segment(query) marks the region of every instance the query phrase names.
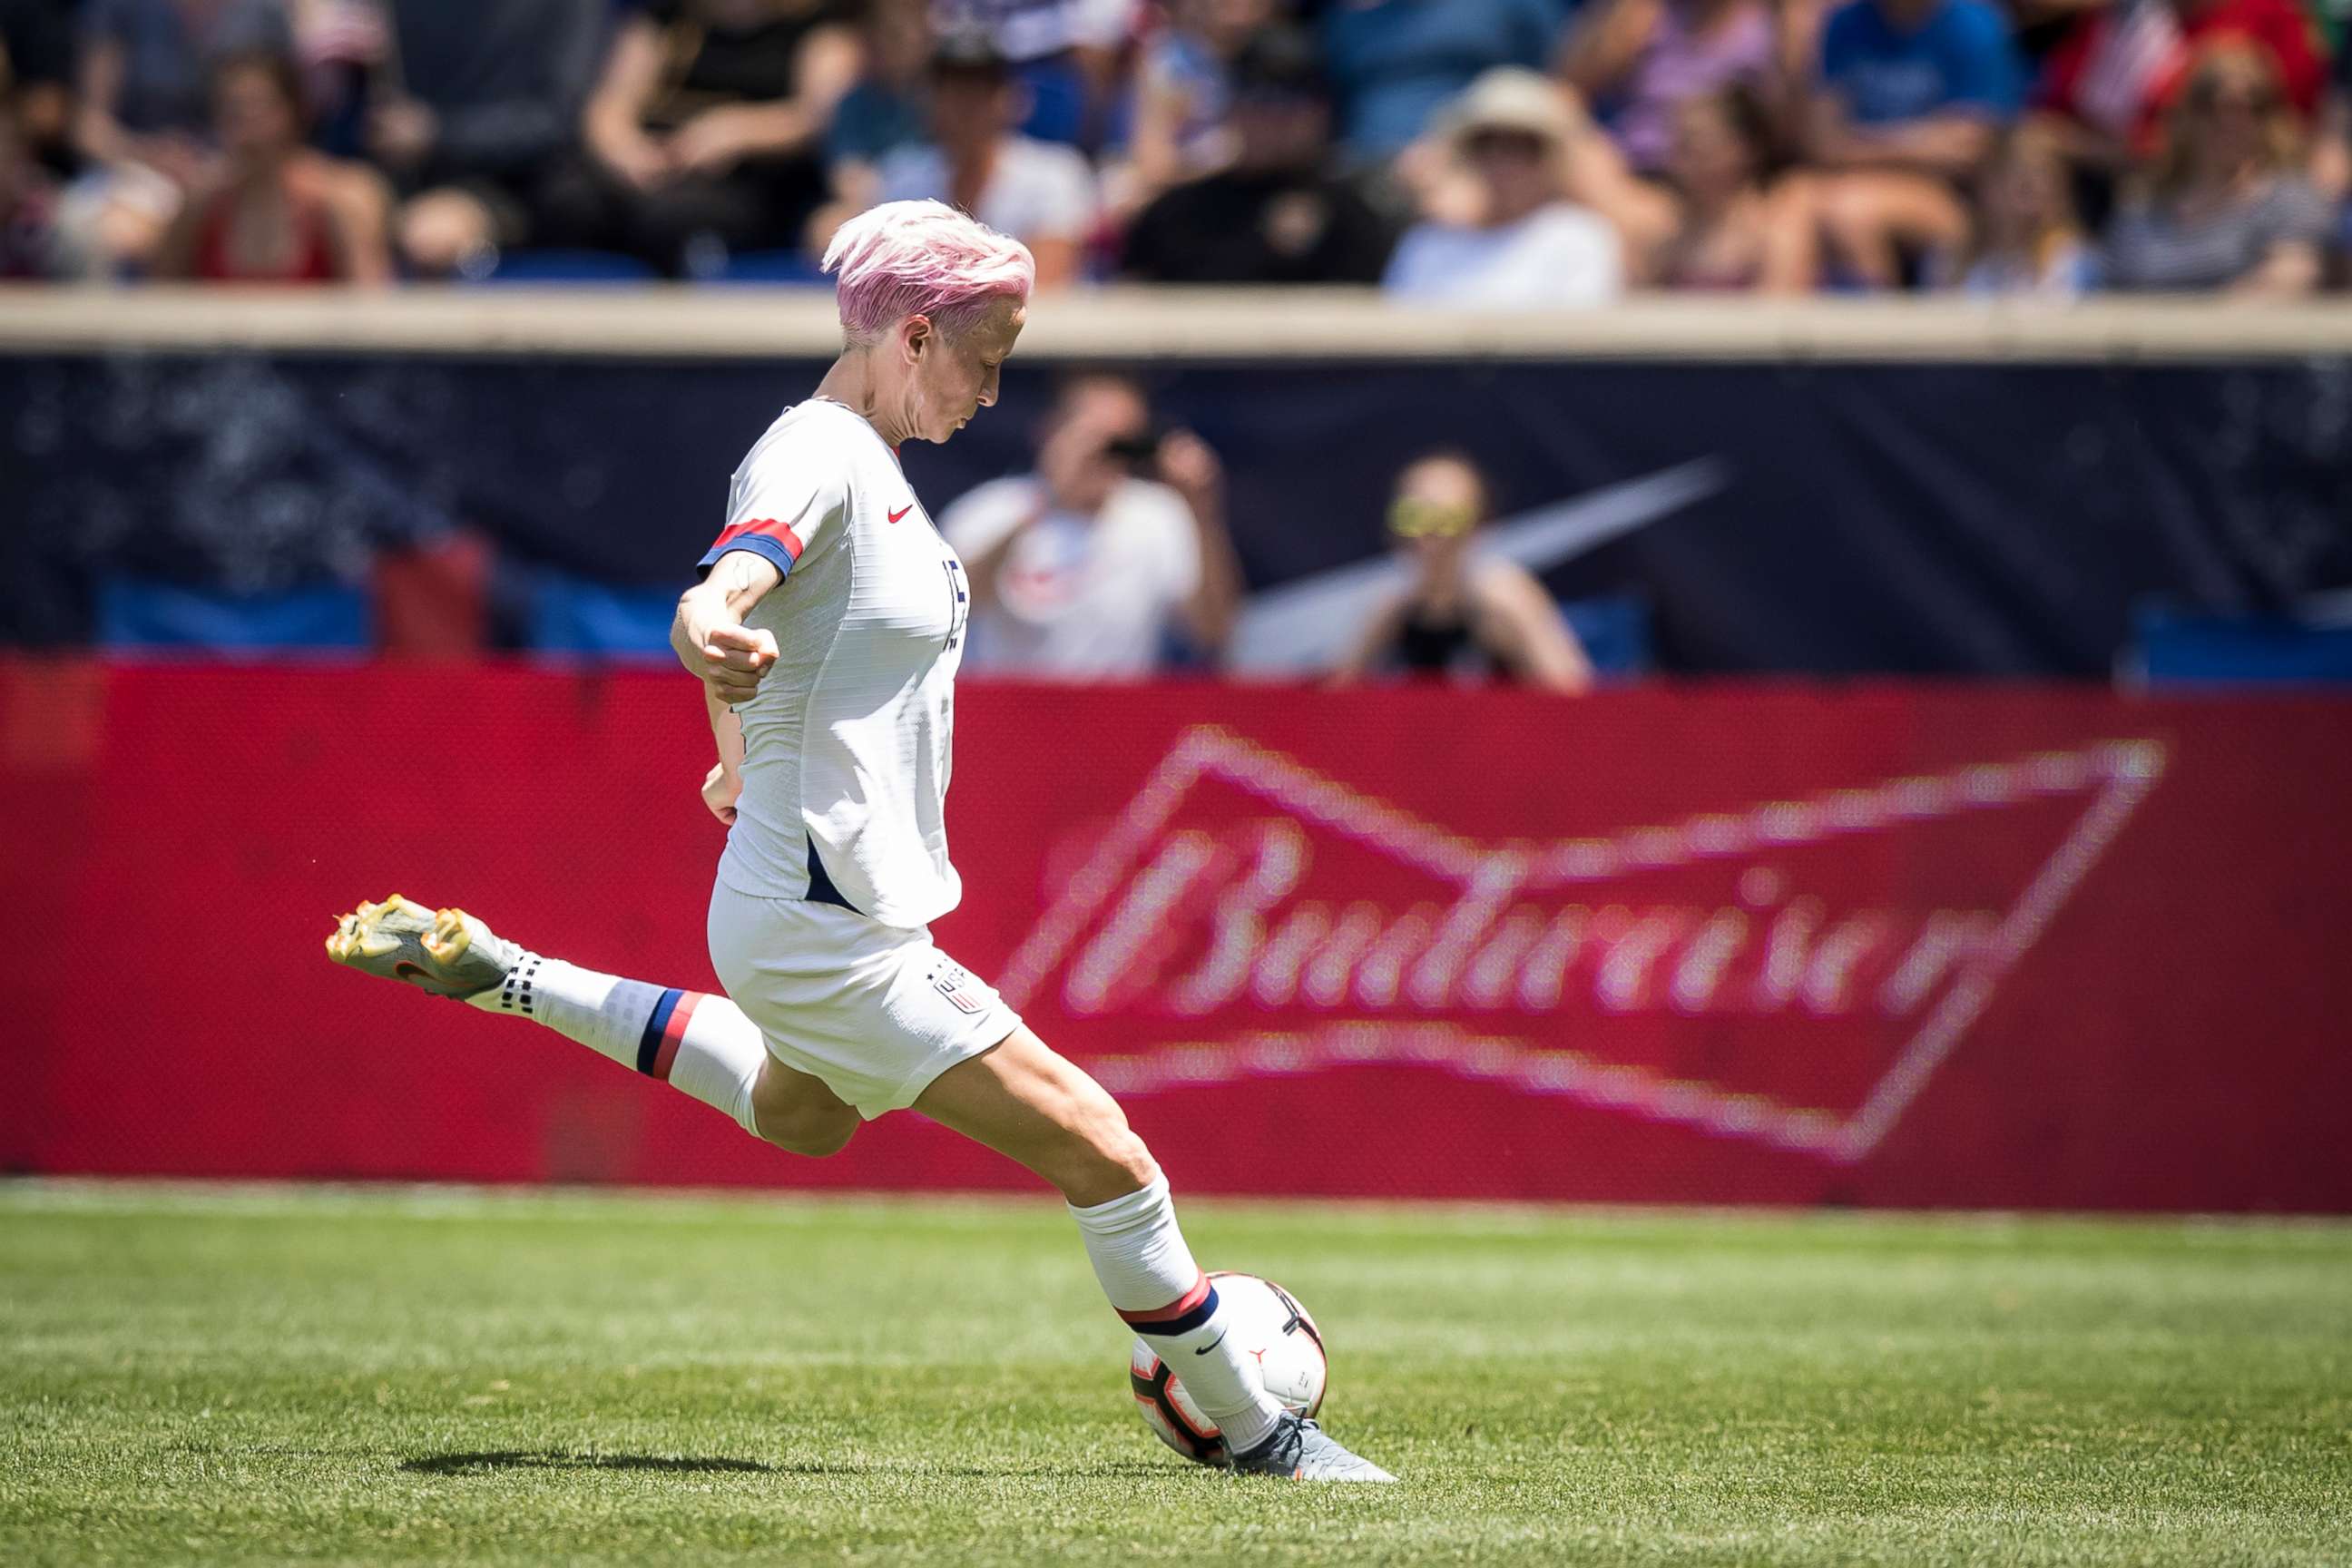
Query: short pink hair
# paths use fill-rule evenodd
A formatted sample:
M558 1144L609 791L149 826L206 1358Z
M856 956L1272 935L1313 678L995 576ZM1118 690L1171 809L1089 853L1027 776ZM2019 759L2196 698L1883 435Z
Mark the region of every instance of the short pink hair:
M934 199L881 204L845 222L836 232L823 258L823 270L835 276L840 320L851 342L866 342L907 316L924 315L943 331L954 333L972 324L999 296L1025 302L1034 284L1035 263L1026 246Z

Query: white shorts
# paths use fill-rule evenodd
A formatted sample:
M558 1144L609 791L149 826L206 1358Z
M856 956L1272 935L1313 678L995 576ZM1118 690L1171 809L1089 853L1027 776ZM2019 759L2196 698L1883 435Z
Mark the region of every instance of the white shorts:
M729 996L761 1028L768 1053L785 1066L816 1077L866 1120L908 1106L945 1069L1003 1042L1022 1022L992 987L962 969L931 942L928 930L890 927L837 904L748 896L720 882L714 886L708 924L709 956Z

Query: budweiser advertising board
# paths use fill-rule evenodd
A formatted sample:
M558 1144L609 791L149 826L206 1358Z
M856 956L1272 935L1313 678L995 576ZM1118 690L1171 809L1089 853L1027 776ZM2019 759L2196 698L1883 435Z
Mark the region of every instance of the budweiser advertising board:
M2350 933L2352 734L2343 705L2131 702L2102 695L1722 689L1616 694L1581 704L1487 692L1144 692L1115 703L1055 692L992 693L986 721L1026 743L970 747L987 819L1055 825L1042 837L986 836L963 858L976 890L1022 888L1033 911L975 952L1024 1015L1132 1102L1140 1126L1199 1139L1207 1164L1281 1168L1286 1149L1313 1151L1299 1180L1319 1190L1594 1197L2088 1205L2342 1202L2352 1194L2352 1154L2304 1095L2345 1088L2346 979L2328 945Z
M2095 692L1743 687L1617 691L1577 702L1448 688L1339 692L1177 684L1097 690L970 683L961 698L949 826L965 902L936 927L942 943L1118 1093L1164 1163L1190 1190L1398 1196L2224 1209L2352 1206L2345 940L2352 931L2352 704L2321 700L2134 700ZM39 1008L33 1112L0 1117L9 1163L47 1169L934 1186L1023 1185L1019 1173L914 1118L890 1118L823 1163L776 1156L558 1039L419 998L369 992L315 956L331 910L389 890L469 905L533 945L601 967L707 987L701 915L719 834L693 800L707 743L689 688L655 673L598 679L510 669L468 677L469 723L401 676L116 670L48 706L32 742L19 679L7 805L38 830L19 839L20 879L65 918L16 931L18 963L83 968L108 1011L170 1021L134 1037L89 1008ZM267 1020L233 1003L177 948L108 945L114 910L153 899L213 900L254 923ZM355 835L332 803L395 757L470 809ZM134 1116L118 1092L126 1049L175 1118ZM156 779L170 781L170 827L152 817Z

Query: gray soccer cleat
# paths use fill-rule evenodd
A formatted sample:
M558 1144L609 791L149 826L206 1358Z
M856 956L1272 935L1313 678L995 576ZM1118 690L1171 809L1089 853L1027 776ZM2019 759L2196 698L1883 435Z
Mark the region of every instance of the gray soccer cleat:
M479 920L454 908L430 911L395 893L381 903L362 902L352 913L343 916L324 946L331 960L364 973L407 983L436 995L462 999L499 986L522 954L520 949L491 932Z
M1380 1467L1353 1454L1323 1432L1316 1422L1284 1411L1275 1432L1254 1448L1230 1457L1229 1467L1237 1473L1266 1475L1298 1480L1365 1483L1395 1483L1396 1478Z

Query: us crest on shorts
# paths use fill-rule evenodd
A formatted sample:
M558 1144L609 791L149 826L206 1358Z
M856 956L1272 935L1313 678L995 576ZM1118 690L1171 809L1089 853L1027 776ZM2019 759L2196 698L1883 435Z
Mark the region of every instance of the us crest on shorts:
M946 961L926 976L929 984L961 1013L976 1016L985 1010L985 1002L972 993L973 977L959 964Z

